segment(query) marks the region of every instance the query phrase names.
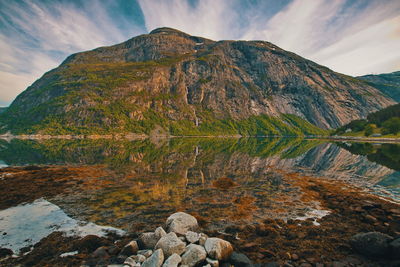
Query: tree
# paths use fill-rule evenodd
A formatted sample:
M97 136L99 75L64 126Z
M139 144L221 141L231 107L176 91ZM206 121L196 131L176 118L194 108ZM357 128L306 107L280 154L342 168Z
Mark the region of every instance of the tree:
M376 129L376 125L372 124L368 124L365 128L365 136L369 136L373 134L374 132L375 127Z
M385 121L382 125L383 127L383 132L386 134L398 134L396 133L400 132L400 117L394 117L390 119Z

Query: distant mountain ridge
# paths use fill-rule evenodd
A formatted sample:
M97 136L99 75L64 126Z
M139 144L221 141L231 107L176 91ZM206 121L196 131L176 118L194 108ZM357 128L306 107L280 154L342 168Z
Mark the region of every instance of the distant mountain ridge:
M338 73L264 41L216 41L190 35L171 28L159 28L148 34L140 35L120 44L71 55L57 68L46 73L23 92L0 117L1 130L17 133L46 133L55 134L78 133L147 133L182 135L219 135L223 134L260 135L286 135L319 134L324 132L313 125L326 129L337 127L355 119L363 118L369 113L391 105L395 102L364 81Z
M381 92L395 100L395 101L400 102L400 71L396 71L396 72L382 74L372 75L367 75L356 77L358 78L368 82L370 85L375 87L381 91Z

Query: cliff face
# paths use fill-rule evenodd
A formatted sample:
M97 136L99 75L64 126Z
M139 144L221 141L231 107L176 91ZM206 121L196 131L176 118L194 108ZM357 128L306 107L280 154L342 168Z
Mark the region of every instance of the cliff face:
M215 41L193 36L168 28L161 28L114 46L98 48L92 51L71 55L57 68L45 74L15 100L2 118L2 123L10 130L38 132L62 128L67 132L84 132L88 129L125 132L149 132L160 126L162 131L178 134L221 133L224 128L225 133L258 134L299 133L318 133L307 121L322 128L336 127L394 103L375 88L362 81L335 72L264 41ZM296 116L283 116L280 114L292 114ZM254 125L261 125L261 131Z

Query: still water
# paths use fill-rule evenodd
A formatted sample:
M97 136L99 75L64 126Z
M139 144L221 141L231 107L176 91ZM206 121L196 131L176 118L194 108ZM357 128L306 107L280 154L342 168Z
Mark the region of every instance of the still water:
M45 178L39 177L32 179L32 183L39 181L44 186L34 188L44 193L35 192L35 199L27 199L0 211L0 232L8 234L0 236L0 247L11 247L16 253L22 247L33 244L53 231L61 231L83 235L88 231L100 234L105 231L138 231L161 224L168 215L178 210L184 210L201 218L203 223L214 229L223 229L227 224L256 222L269 218L279 218L284 220L313 218L318 226L318 219L331 212L322 208L319 202L310 197L305 196L306 180L311 178L345 182L351 185L400 203L400 145L363 143L332 143L320 140L309 140L290 138L248 139L174 138L158 140L119 141L105 140L44 140L40 141L22 140L0 141L0 162L1 166L53 165L69 175ZM46 187L60 182L59 188L48 193ZM25 239L21 240L17 232L23 232ZM12 174L3 173L1 179L11 179L5 177Z

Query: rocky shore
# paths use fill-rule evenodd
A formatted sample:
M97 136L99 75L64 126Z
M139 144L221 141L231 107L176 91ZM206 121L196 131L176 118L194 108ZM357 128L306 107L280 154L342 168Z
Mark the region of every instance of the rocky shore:
M113 234L104 237L89 235L84 237L68 236L61 232L54 232L33 246L22 249L17 257L10 256L13 252L6 248L0 249L0 266L124 266L125 261L135 266L142 265L150 258L162 265L175 253L180 257L181 264L200 255L196 266L213 265L206 260L218 260L218 266L239 266L243 263L259 266L299 266L303 267L316 266L320 267L339 266L400 266L398 254L400 231L400 206L396 203L386 200L340 182L301 176L292 175L293 180L303 193L302 201L314 200L320 203L322 209L331 211L327 215L317 220L314 218L285 220L279 219L266 219L246 222L242 220L221 222L215 225L216 218L211 217L205 213L198 213L187 202L184 208L178 209L193 215L184 214L186 228L179 230L180 216L170 214L177 210L152 215L153 220L147 220L145 225L136 223L140 218L131 217L132 225L124 236ZM86 182L93 169L67 167L63 168L32 167L8 168L3 172L15 174L0 179L0 195L4 196L1 201L3 209L40 198L49 198L60 193L63 188L71 188L73 180L81 179ZM206 241L224 244L223 257L207 248ZM176 244L179 250L173 253L168 252L170 244ZM180 261L175 255L168 263ZM235 257L239 257L242 263L237 264ZM32 178L37 187L32 188ZM188 250L192 252L184 257Z

